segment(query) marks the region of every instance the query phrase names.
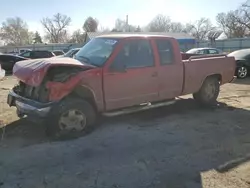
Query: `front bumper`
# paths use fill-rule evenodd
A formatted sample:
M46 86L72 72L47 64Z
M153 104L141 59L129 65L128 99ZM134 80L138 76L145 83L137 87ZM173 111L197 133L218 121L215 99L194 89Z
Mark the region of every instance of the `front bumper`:
M44 118L48 116L51 111L52 107L56 104L56 102L42 103L26 98L23 97L17 94L12 90L11 90L8 95L7 102L9 105L10 106L16 106L18 115L20 115L20 114L29 116L34 117Z

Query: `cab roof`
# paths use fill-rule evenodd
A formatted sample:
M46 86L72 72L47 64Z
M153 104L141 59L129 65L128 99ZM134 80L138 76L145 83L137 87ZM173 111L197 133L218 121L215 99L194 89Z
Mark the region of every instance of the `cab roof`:
M144 37L158 37L163 38L161 37L168 38L175 38L175 37L163 35L159 35L147 34L103 34L105 35L100 35L95 38L118 38L116 39L121 38L126 38L139 37L143 38Z

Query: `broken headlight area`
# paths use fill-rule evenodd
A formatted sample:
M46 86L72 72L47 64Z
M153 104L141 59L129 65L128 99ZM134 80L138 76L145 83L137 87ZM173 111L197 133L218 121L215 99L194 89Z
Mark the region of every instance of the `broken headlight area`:
M42 103L48 102L49 96L49 91L46 87L44 83L43 83L39 86L36 87L28 85L21 81L19 81L19 82L15 87L14 85L13 91L17 94L23 97L30 99L35 100L39 102L44 102Z
M53 67L48 70L47 75L45 79L48 81L58 82L62 82L62 83L67 81L67 80L73 76L77 75L80 72L86 70L80 67L73 67L61 66L59 67Z

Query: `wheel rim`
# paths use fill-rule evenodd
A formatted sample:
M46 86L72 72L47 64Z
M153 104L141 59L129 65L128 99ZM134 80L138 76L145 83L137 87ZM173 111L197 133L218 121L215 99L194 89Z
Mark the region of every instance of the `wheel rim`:
M207 86L205 88L205 94L207 99L210 99L214 97L216 90L215 84L211 83L207 84Z
M59 124L60 130L72 131L71 130L81 131L86 127L86 123L87 123L85 114L79 110L73 109L72 109L63 113L59 119Z
M246 77L247 73L247 69L244 67L240 67L238 70L238 75L241 79L242 78Z

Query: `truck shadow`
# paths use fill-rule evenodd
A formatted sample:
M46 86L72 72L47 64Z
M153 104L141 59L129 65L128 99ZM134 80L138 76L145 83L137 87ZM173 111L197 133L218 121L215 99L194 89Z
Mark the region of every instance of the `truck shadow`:
M246 85L250 85L250 77L248 77L244 79L237 79L232 82L235 84Z
M248 153L250 146L250 139L249 135L250 129L249 123L250 111L243 109L228 106L224 103L220 103L216 106L211 108L204 108L198 105L191 99L184 99L171 106L163 107L129 115L125 115L113 118L102 118L100 126L91 134L84 138L78 138L87 141L102 136L115 129L122 128L126 137L132 132L138 135L151 132L153 135L157 132L165 132L166 138L158 137L157 145L153 145L155 140L144 145L140 148L132 148L126 151L132 154L142 150L151 150L154 154L154 159L150 158L147 154L144 154L145 161L150 161L150 163L145 162L148 169L150 169L152 174L150 186L147 188L162 188L169 187L174 188L185 187L200 188L204 187L201 172L205 172L212 169L216 169L219 174L227 173L238 166L250 160ZM39 125L34 125L23 119L10 124L6 129L6 133L4 142L8 144L9 140L19 138L16 142L23 141L17 145L25 146L37 144L48 141L44 133L43 127ZM107 150L111 152L115 149L114 157L118 152L121 146L113 144L112 147L107 144ZM74 150L68 158L72 161L77 161L77 156L74 156L74 152L80 153ZM130 142L130 140L124 140L124 142ZM121 174L126 173L121 170ZM94 152L95 148L90 149ZM166 121L165 125L161 123ZM18 146L14 144L14 148ZM116 142L116 139L111 142ZM125 151L122 151L126 156ZM76 140L70 141L75 142Z

